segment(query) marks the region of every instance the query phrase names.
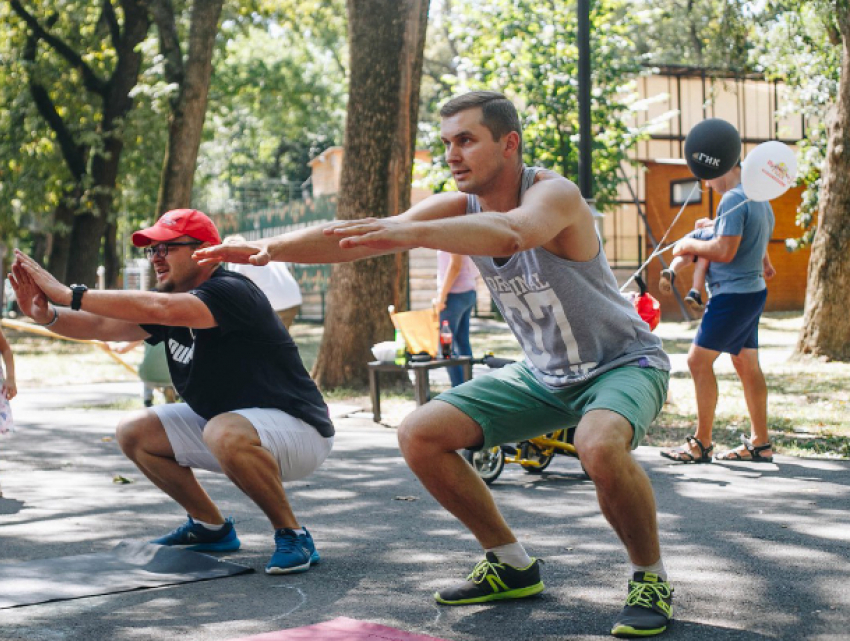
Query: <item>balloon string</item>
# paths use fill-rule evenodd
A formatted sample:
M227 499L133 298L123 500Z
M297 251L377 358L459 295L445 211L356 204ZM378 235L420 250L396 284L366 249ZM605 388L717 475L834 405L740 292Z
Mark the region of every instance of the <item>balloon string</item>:
M667 231L657 245L655 250L630 278L621 286L620 290L621 294L625 289L645 268L654 258L664 253L675 246L681 240L688 236L686 235L662 248L664 241L672 228L675 224L690 199L693 192L693 188L682 208L674 219ZM714 218L714 223L751 201L752 200L748 198L726 211ZM695 184L694 189L698 186Z
M700 184L699 181L696 181L687 197L684 201L680 209L667 229L662 237L658 242L655 249L646 260L630 277L620 288L620 292L623 292L656 256L660 254L659 247L662 247L668 235L684 211L685 207L690 203L691 198L698 189Z

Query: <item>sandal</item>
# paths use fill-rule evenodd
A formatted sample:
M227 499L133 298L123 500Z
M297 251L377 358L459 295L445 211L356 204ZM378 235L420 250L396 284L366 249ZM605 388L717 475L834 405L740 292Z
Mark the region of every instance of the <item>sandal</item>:
M707 447L698 439L694 436L686 436L687 449L681 449L669 450L660 452L661 456L677 462L688 463L712 463L713 443ZM699 456L694 456L691 450L695 449L699 449Z
M773 456L763 456L762 451L773 449L770 442L758 446L754 445L750 439L741 434L742 445L729 451L718 453L715 457L716 460L727 461L761 463L773 463ZM745 451L750 454L747 456L741 456Z
M671 269L663 269L660 274L659 287L660 292L664 294L671 294L676 275Z

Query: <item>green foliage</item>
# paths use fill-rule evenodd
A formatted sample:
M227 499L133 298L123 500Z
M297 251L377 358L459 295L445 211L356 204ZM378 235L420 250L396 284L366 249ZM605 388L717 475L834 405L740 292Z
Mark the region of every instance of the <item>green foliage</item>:
M445 50L457 52L456 71L442 75L442 98L468 90L491 89L502 91L517 103L524 128L524 155L527 163L554 169L569 178L576 180L578 165L578 53L576 41L577 17L575 1L493 0L489 2L468 1L452 4L452 14L446 17L451 44ZM619 180L617 169L626 156L626 150L642 134L630 126L629 109L636 97L631 81L641 71L640 59L628 34L628 14L619 0L596 0L591 9L593 167L594 182L593 194L600 209L614 201ZM423 127L422 138L438 149L438 131L436 125ZM448 186L447 173L439 167L431 176L431 187Z
M754 3L749 0L705 0L682 2L675 0L632 0L626 9L633 17L633 29L631 33L639 51L653 64L685 65L744 71L748 66L749 36L756 21L766 19L766 14Z
M158 36L153 29L148 38L140 46L148 63L144 66L138 82L132 93L134 107L128 117L125 129L125 146L119 169L119 180L115 207L118 214L118 234L119 244L134 231L144 225L151 224L155 217L157 198L168 134L169 100L178 89L164 80L163 59L159 54ZM128 241L124 246L129 247Z
M841 50L834 39L837 29L834 24L836 4L839 0L817 0L804 3L772 2L771 6L776 12L775 19L756 32L753 57L767 78L783 81L786 94L783 110L776 116L803 116L809 124L806 131L806 138L800 143L798 151L798 182L807 185L796 219L803 231L800 238L785 241L790 250L810 245L816 229L815 222L818 209L821 184L821 173L826 161L827 134L826 130L827 114L836 99L841 68Z
M31 79L50 88L53 101L58 105L60 115L73 126L73 134L80 140L96 140L98 117L95 103L75 99L80 90L78 73L54 53L40 56L34 61L24 59L28 31L24 24L7 3L0 5L0 133L0 235L7 244L29 246L31 231L48 231L53 210L74 180L62 159L55 136L35 107L27 86ZM67 29L75 32L75 43L80 43L84 35L92 32L92 12L80 7L57 17L53 30ZM102 71L112 57L99 45L86 58L87 62ZM45 16L51 11L46 2L39 8Z
M30 250L36 238L42 239L51 232L68 230L54 219L54 210L63 201L75 213L97 211L101 205L95 200L106 194L110 199L106 214L114 219L116 213L156 197L163 146L145 147L143 143L156 134L165 135L167 122L161 116L138 119L133 111L124 119L116 118L105 128L104 115L106 86L118 64L116 41L125 28L124 13L118 4L78 0L21 2L46 33L33 51L27 41L33 29L9 3L0 4L0 127L5 135L0 135L0 232L9 240ZM92 162L105 152L105 142L111 138L124 140L115 189L93 183ZM39 111L29 84L41 85L47 98L41 101L55 111L54 121L49 127L44 113ZM158 48L153 35L142 47L145 59L153 60ZM174 2L175 11L185 9L186 2Z
M319 24L317 16L302 22L297 29L288 21L286 2L279 8L283 21L255 24L244 29L235 25L225 25L222 32L228 43L216 55L204 141L202 145L196 182L196 196L214 211L225 206L225 198L238 194L240 187L268 179L302 182L310 176L309 160L331 145L341 143L345 114L346 83L345 24L338 19ZM314 3L320 15L331 6L341 6L340 1L320 2Z

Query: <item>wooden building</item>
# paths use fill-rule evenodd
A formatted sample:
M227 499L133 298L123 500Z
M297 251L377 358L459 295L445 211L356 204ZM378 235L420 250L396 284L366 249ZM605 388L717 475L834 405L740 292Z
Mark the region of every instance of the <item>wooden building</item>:
M668 239L678 239L693 230L695 221L700 218L712 218L719 202L719 196L706 187L688 204L684 203L695 181L684 161L645 161L646 202L645 207L648 230L655 239L660 240L670 227ZM800 231L794 222L803 187L795 187L771 203L776 219L774 233L768 248L770 259L777 271L776 275L768 284L768 298L766 308L770 311L785 311L802 309L804 301L809 251L788 252L784 240L800 236ZM655 259L647 266L646 275L650 291L662 304L662 317L671 320L681 320L682 312L674 295L662 295L657 286L662 265L662 261ZM689 266L677 276L675 283L680 299L684 297L690 287L693 268ZM670 225L684 205L684 211L671 229ZM662 255L668 264L672 257L671 252ZM651 252L651 243L647 242L645 252Z
M632 124L643 125L660 119L662 123L647 140L640 142L631 153L632 165L622 167L628 179L620 189L620 205L613 211L606 212L602 224L606 253L621 282L628 278L654 249L653 239L660 240L678 213L696 180L685 165L683 149L686 137L691 128L706 118L721 118L736 126L742 137L742 158L759 144L768 140L779 140L793 147L805 135L806 123L801 116L776 117L783 107L785 89L781 83L766 81L759 75L744 75L698 68L667 66L639 79L637 88L642 107ZM803 188L795 188L771 203L776 217L776 228L768 251L778 274L768 285L767 311L800 310L804 307L809 249L787 252L784 240L801 236L802 230L794 223ZM659 269L672 258L668 252L648 265L646 275L650 290L662 303L663 317L667 320L679 320L690 317L681 301L690 284L690 270L677 280L677 295L661 295L657 288ZM719 198L705 184L699 184L699 201L687 205L668 237L668 241L678 239L693 228L697 218L714 217Z

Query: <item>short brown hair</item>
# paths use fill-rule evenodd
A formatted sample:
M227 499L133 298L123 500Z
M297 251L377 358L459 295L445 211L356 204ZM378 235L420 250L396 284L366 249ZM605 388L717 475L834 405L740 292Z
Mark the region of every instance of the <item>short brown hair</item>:
M505 135L513 131L517 132L519 137L519 152L522 153L522 127L515 106L502 93L491 91L473 91L453 98L444 104L440 110L440 116L444 118L453 116L460 112L479 107L482 111L481 123L490 131L494 141L498 141Z

